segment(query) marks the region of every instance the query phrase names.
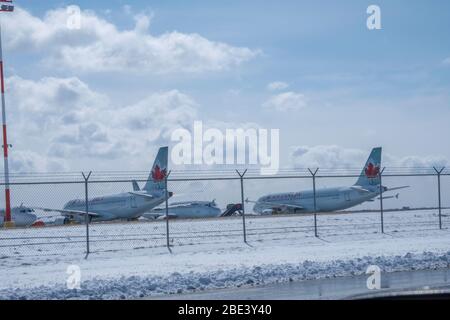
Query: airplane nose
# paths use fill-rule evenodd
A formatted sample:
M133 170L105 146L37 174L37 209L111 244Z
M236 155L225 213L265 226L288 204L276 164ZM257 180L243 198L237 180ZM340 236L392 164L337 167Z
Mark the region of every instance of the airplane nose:
M27 214L24 218L24 224L27 226L31 225L37 220L37 216L31 214Z
M29 214L27 218L29 224L30 224L34 223L37 219L37 216L35 215Z

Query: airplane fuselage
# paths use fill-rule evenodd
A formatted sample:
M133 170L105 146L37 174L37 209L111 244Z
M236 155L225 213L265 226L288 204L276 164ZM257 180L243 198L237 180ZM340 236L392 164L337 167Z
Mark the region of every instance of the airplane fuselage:
M164 195L151 197L147 196L141 196L131 193L126 192L117 194L97 197L88 200L88 211L96 214L99 216L92 216L92 221L105 221L119 219L134 219L140 217L145 212L164 202L165 198ZM86 211L86 205L84 200L76 199L68 202L63 208L66 210ZM72 215L73 220L84 221L84 216Z
M206 201L198 201L194 202L186 202L172 203L169 207L169 217L184 218L198 218L217 217L221 215L221 210L210 202ZM152 218L150 217L156 218L161 216L165 216L166 210L163 206L163 208L157 208L153 209L150 213L144 215L144 217Z
M318 189L316 191L316 212L325 212L343 210L357 205L370 200L380 195L379 186L371 186L369 187L365 187L364 190L352 187L341 187ZM306 212L304 213L314 212L314 194L313 190L308 190L306 191L270 194L259 198L252 210L258 213L262 213L275 207L276 206L291 205L287 211L292 212Z
M16 227L24 227L31 226L37 219L37 217L33 209L27 207L21 206L19 207L15 207L11 208L11 219ZM5 214L4 210L0 210L0 226L3 225L5 218Z

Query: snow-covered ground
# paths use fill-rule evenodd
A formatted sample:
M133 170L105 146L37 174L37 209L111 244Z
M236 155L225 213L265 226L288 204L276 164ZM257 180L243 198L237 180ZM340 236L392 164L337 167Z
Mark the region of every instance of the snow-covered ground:
M273 282L353 275L364 273L368 265L376 264L385 272L450 267L450 252L449 211L445 210L443 218L444 230L439 230L437 211L413 211L384 213L385 234L380 233L380 213L361 213L318 216L318 226L319 238L314 237L313 216L285 216L247 217L246 223L248 244L243 243L241 217L200 220L169 220L172 254L166 248L165 221L94 224L90 227L92 253L85 260L85 226L65 226L30 229L0 230L0 299L36 298L40 299L67 298L131 298L208 289L266 284ZM69 290L65 284L69 276L66 272L69 265L79 265L81 272L81 289Z

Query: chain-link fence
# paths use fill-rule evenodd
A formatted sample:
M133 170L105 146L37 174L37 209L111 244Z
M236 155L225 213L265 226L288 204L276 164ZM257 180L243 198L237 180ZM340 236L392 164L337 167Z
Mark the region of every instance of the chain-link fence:
M448 230L450 209L450 171L435 168L388 168L380 174L382 185L395 190L383 190L382 194L360 204L330 211L322 211L323 197L330 201L342 199L352 201L351 197L338 187L352 187L360 174L350 170L310 169L286 170L272 176L260 176L256 171L214 172L173 172L166 178L167 190L157 199L141 190L147 179L145 173L94 173L90 175L70 174L13 175L10 184L12 212L12 219L18 222L14 228L0 228L0 257L27 256L51 257L63 254L74 254L134 249L190 246L214 244L233 244L315 237L331 242L338 237L354 236L378 233L402 235L411 231ZM254 210L258 204L265 203L260 196L275 194L281 197L290 192L299 193L301 199L309 196L302 190L309 190L314 205L313 210L306 210L298 204L292 206L276 205L283 208L272 208L266 205L270 210ZM27 223L21 222L21 217L27 215L36 217ZM322 191L334 189L335 194Z

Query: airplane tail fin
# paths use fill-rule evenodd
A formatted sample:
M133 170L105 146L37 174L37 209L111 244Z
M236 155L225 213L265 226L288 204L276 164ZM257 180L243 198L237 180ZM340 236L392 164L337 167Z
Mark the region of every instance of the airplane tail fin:
M379 185L380 183L379 175L381 168L381 161L382 147L377 147L373 148L365 165L361 172L361 173L355 185L361 186L374 185Z
M148 193L152 193L159 192L165 190L165 178L168 173L168 147L161 147L159 150L146 183L142 190L144 190Z
M140 191L140 188L138 182L136 180L132 180L133 191Z

